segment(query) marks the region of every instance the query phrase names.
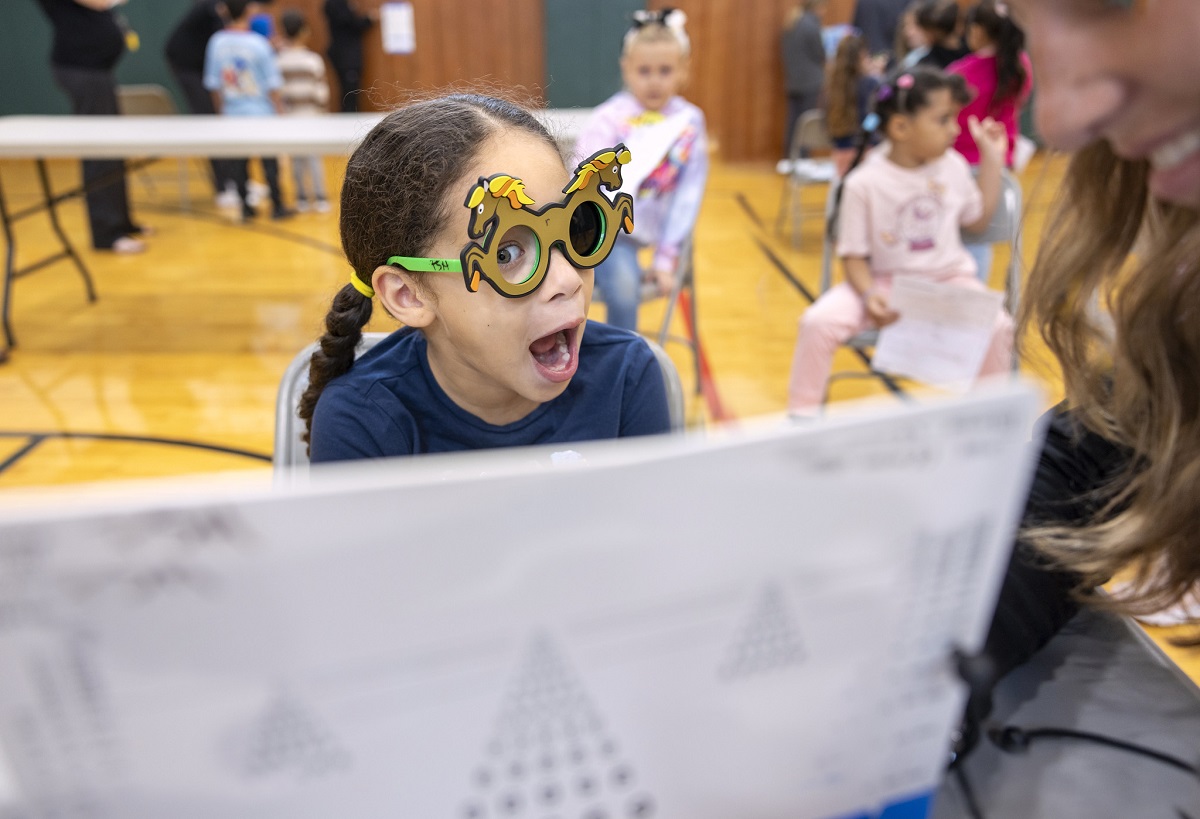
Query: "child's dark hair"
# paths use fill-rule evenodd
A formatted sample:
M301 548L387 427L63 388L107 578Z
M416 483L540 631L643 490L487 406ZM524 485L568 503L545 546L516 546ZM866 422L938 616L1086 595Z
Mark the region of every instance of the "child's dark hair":
M994 0L982 0L967 11L966 26L978 25L995 48L996 57L997 81L996 91L992 100L992 106L996 107L1001 103L1019 96L1028 79L1027 73L1021 59L1025 44L1024 32L1009 18L1006 7Z
M872 142L871 136L879 132L886 137L888 125L895 116L916 114L928 106L934 93L943 90L949 90L953 103L960 106L967 104L972 99L972 94L963 77L957 74L949 74L933 67L917 66L910 69L894 72L884 79L875 93L872 109L860 127L857 151L847 171L847 175L859 165ZM839 185L834 208L827 229L832 235L844 185Z
M922 29L934 35L934 42L938 43L957 32L959 19L959 6L956 0L926 0L915 7L914 15L917 25Z
M306 21L303 13L296 9L287 9L282 13L280 21L283 30L287 38L293 40L301 34L307 27Z
M246 15L247 9L251 0L221 0L221 4L225 7L231 21L239 21Z
M356 277L369 286L374 270L394 255L423 257L450 213L461 202L460 191L449 191L491 136L505 129L523 129L558 153L558 145L542 123L526 109L504 100L476 94L458 94L414 103L388 115L370 131L348 161L341 194L340 232L343 249ZM310 363L310 383L300 400L298 414L307 424L303 439L308 442L316 403L328 382L350 370L364 328L372 314L372 300L347 283L335 296L325 320L326 330Z

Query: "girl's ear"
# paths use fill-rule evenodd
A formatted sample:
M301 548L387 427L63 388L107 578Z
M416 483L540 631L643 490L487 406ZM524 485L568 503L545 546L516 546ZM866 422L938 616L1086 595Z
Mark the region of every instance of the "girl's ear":
M911 131L912 121L908 114L895 113L889 118L885 134L890 141L894 143L900 143L905 141L908 137Z
M393 317L405 325L415 327L425 327L432 323L435 314L428 296L422 296L417 287L415 278L409 271L390 265L381 265L375 269L372 275L372 286L381 303Z

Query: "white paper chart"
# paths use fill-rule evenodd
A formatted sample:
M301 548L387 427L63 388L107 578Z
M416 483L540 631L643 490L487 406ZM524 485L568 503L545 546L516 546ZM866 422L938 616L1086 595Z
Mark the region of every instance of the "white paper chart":
M218 818L676 819L875 817L889 804L926 805L939 780L964 698L948 658L951 648L981 646L1027 484L1037 397L1017 386L951 403L808 428L757 429L712 440L682 437L577 447L584 458L556 468L543 449L415 459L318 474L308 486L255 494L214 491L0 511L0 738L21 792L0 814L23 819L205 819Z
M881 329L871 366L880 371L908 377L961 392L969 389L976 378L991 340L997 314L1002 308L1003 294L989 290L976 291L962 287L921 280L910 276L897 276L894 282L889 305L900 314L900 320Z

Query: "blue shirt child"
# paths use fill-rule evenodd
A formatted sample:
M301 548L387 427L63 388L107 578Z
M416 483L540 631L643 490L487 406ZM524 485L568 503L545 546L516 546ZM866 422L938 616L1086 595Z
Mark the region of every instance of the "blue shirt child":
M204 85L209 91L220 92L223 102L223 113L238 116L272 115L276 112L269 93L282 87L283 83L274 52L268 40L259 34L251 31L227 29L214 34L207 45L204 72Z
M578 370L563 393L512 424L495 426L460 408L439 386L430 370L425 337L420 331L405 328L393 333L362 356L348 372L330 382L322 394L313 416L311 461L315 463L331 461L605 439L668 432L669 417L662 374L653 352L639 335L598 322L589 322L581 343Z

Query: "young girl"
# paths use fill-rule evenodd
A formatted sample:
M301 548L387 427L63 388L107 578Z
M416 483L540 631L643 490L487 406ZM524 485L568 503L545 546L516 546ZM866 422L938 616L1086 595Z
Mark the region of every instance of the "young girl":
M307 424L313 462L620 437L668 431L669 422L664 384L653 353L638 335L597 324L585 331L593 284L592 265L605 255L616 232L633 229L628 195L613 193L629 153L619 146L595 157L574 179L567 173L553 138L530 112L502 100L474 95L459 95L417 103L390 114L370 132L348 161L342 192L340 224L343 248L354 271L333 302L298 412ZM355 361L353 356L376 297L391 316L406 325Z
M637 157L640 143L662 157L632 192L636 198L637 229L631 238L622 234L608 259L596 269L596 281L607 303L607 323L636 331L643 272L637 256L638 247L654 246L651 275L662 293L671 291L680 249L693 231L707 178L708 164L705 116L698 108L677 95L686 80L691 48L684 29L685 13L668 8L657 12L637 12L634 25L625 35L620 65L625 88L597 107L577 138L575 154L578 159L607 146L624 142ZM670 136L669 145L663 150L663 134Z
M284 82L281 93L285 111L289 114L315 115L328 113L329 87L325 77L325 62L319 55L307 48L307 42L311 33L304 15L296 9L288 9L282 14L281 25L283 32L282 45L278 53L278 63ZM291 159L297 212L306 212L311 204L317 212L324 213L331 209L327 199L323 158L316 155L293 155Z
M814 416L820 409L834 353L843 342L869 327L882 327L900 318L889 306L889 293L895 276L919 276L930 281L983 290L959 234L960 228L975 231L986 229L998 200L1006 138L1003 127L991 120L969 122L983 156L977 185L964 159L950 148L958 134L957 109L966 93L962 78L919 67L883 82L876 94L875 117L889 144L846 175L840 208L837 251L846 271L846 281L829 289L802 316L789 387L789 413L798 416ZM1012 321L1001 311L980 375L1006 372L1011 363Z
M990 117L1004 126L1010 141L1004 164L1011 169L1019 128L1019 115L1031 88L1031 67L1024 51L1024 34L1009 18L1006 6L993 0L984 0L968 10L965 23L967 44L973 53L951 64L946 71L962 75L975 95L959 113L960 134L954 147L973 166L979 166L980 153L966 125L970 117L983 118ZM992 265L992 248L990 244L969 244L968 249L977 262L979 278L986 283L989 278Z
M930 52L930 42L927 34L917 22L917 12L922 3L918 0L907 7L902 16L900 26L897 33L897 45L895 51L897 62L897 69L903 71L914 67Z
M959 22L960 11L957 0L924 0L915 9L916 24L923 32L928 45L928 50L916 63L920 65L944 70L948 66L968 53L963 44Z
M867 52L865 40L860 35L848 35L840 41L829 69L826 97L826 125L833 146L832 155L836 174L839 178L847 172L856 152L856 143L861 133L861 126L880 81L879 76L882 69L877 60Z
M981 119L990 117L1005 127L1009 142L1005 159L1007 167L1012 167L1013 153L1019 133L1019 116L1032 88L1032 68L1024 49L1024 34L1010 19L1005 5L995 0L984 0L968 10L966 18L966 38L971 54L951 64L947 72L962 75L975 96L960 111L958 119L962 130L954 146L972 165L979 165L980 152L966 124L971 116Z

